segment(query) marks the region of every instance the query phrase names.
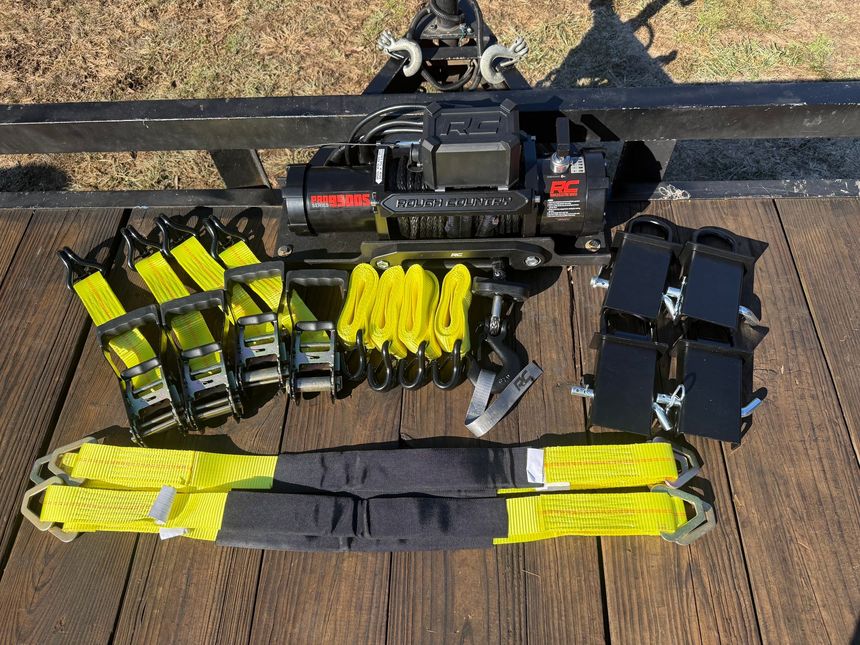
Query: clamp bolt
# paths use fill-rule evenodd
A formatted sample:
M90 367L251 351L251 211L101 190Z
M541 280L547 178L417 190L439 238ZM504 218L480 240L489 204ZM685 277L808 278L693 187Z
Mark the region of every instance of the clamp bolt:
M524 261L525 265L531 268L537 267L542 263L542 259L536 256L527 256Z
M280 257L287 257L291 255L293 251L293 245L282 245L277 250L277 255Z
M377 260L375 264L378 269L383 271L387 269L391 266L389 262L387 260L382 259L378 260Z
M586 249L593 252L599 250L602 246L601 242L598 238L593 238L586 241L585 246Z

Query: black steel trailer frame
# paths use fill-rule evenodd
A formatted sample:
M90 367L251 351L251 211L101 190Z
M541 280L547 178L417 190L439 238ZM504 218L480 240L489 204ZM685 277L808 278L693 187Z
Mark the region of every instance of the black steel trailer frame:
M0 105L0 155L20 154L194 150L209 150L226 188L201 190L109 192L0 193L0 208L52 209L242 207L268 209L283 208L279 191L272 188L256 150L313 147L344 141L358 121L383 107L399 104L425 105L440 101L478 106L497 104L508 98L518 106L524 126L533 132L546 129L548 139L557 116L568 117L575 142L619 142L623 144L611 195L615 201L710 198L860 196L859 178L805 181L663 182L663 175L678 140L789 138L860 138L860 81L679 85L655 88L533 89L513 66L506 69L503 89L439 94L416 92L421 78L407 78L400 72L405 62L390 59L360 96L313 96L56 104ZM440 46L425 52L425 57L440 65L473 55L472 48ZM492 32L485 26L485 44L496 42Z

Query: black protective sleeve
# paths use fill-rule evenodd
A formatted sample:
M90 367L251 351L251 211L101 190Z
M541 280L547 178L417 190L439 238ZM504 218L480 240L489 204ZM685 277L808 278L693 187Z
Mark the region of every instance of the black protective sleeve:
M300 490L345 493L365 498L383 495L428 494L452 497L471 497L492 496L498 488L527 487L526 460L526 448L440 448L318 452L280 455L276 466L274 490Z
M506 502L503 498L483 498L469 499L426 497L400 497L365 499L341 496L286 494L234 491L228 494L221 528L217 540L218 544L259 548L299 550L422 550L481 547L491 545L493 538L507 535L507 519Z

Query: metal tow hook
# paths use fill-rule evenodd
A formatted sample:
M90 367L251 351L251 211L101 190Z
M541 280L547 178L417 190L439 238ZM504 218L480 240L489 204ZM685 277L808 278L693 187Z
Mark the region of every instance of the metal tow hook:
M484 50L480 60L480 70L484 79L494 85L504 83L504 76L501 69L512 66L521 60L529 51L528 45L523 37L518 37L510 48L498 43L491 46ZM505 62L497 62L501 60Z
M413 76L419 72L423 61L423 54L420 46L415 42L406 38L395 39L393 34L387 30L381 33L377 41L377 46L383 51L393 58L398 59L407 59L402 71L405 77L409 77Z
M492 394L497 394L503 390L524 367L524 363L507 341L508 331L508 320L500 320L498 333L494 335L488 332L492 323L492 317L479 328L478 333L479 341L475 348L475 356L469 367L469 378L475 384L482 370L487 369L496 373L492 389ZM490 354L496 354L502 366L497 368L490 359Z

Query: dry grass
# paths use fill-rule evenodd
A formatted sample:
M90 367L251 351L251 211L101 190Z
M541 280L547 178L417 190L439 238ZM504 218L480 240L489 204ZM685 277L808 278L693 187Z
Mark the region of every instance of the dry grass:
M0 101L7 103L300 94L358 93L384 61L373 45L381 29L403 30L419 1L373 0L312 3L289 0L79 0L75 2L40 0L0 0ZM570 1L544 0L483 0L484 15L505 42L522 33L533 50L520 68L533 83L558 86L599 85L662 85L680 82L743 81L807 78L860 78L860 14L851 4L827 0L665 0ZM205 153L141 153L110 155L66 155L0 159L0 167L35 162L52 164L61 171L53 176L55 183L67 172L71 189L197 187L218 185L217 173ZM856 172L856 162L824 163L834 149L826 142L821 150L806 144L806 154L817 159L811 167ZM771 166L775 148L769 150L761 164L731 163L705 172L758 174ZM0 172L0 191L33 187L33 178L19 170ZM263 160L273 177L292 156L285 151L265 151ZM685 165L708 155L700 143L681 155Z

